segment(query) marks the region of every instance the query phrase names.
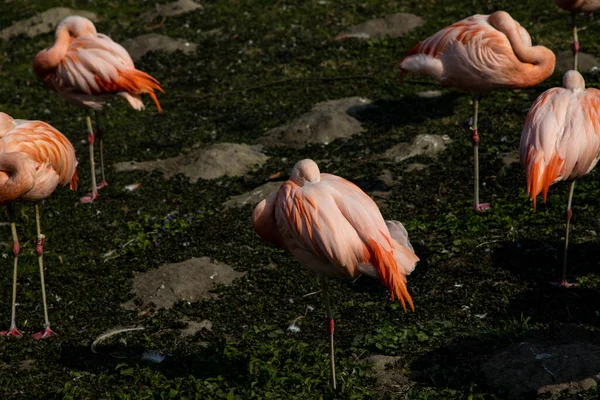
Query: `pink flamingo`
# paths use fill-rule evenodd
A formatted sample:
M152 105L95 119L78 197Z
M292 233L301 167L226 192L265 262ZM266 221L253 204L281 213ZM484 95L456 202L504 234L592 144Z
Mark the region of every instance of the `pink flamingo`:
M576 13L591 13L600 8L600 0L554 0L559 7L572 13L573 33L574 43L573 41L574 64L574 70L577 70L578 66L578 57L579 47L576 17Z
M390 292L392 300L399 299L405 311L407 303L414 312L413 302L406 288L406 276L412 272L419 258L415 255L403 225L397 221L385 221L374 201L354 184L337 176L320 172L314 160L306 159L296 163L289 180L282 184L279 190L257 205L252 216L254 229L263 239L291 252L303 266L320 275L323 297L327 312L333 390L336 386L333 333L334 326L325 277L342 278L354 278L362 274L381 279Z
M472 94L474 105L472 131L472 139L474 150L474 209L480 213L490 208L489 204L479 202L479 173L478 150L480 138L478 134L478 111L480 95L499 89L512 89L532 87L542 82L552 74L555 64L555 57L552 51L542 46L531 46L531 39L527 31L505 11L498 11L490 15L475 15L460 21L443 29L432 36L422 41L407 53L400 63L401 75L407 71L432 76L442 84L452 86Z
M35 208L37 232L36 250L40 272L45 321L44 330L32 336L37 339L46 338L54 334L50 327L47 307L44 277L43 252L45 237L41 232L40 216L38 202L50 196L58 185L70 184L72 191L77 189L76 155L73 146L63 134L45 122L37 121L15 120L5 113L0 113L0 205L7 205L11 221L11 228L13 239L14 270L13 275L12 316L10 329L0 333L3 336L22 337L16 326L16 294L18 263L20 248L17 233L13 203L17 201L26 201L35 202Z
M549 187L558 181L571 180L570 189L566 211L566 229L561 286L570 286L566 279L567 254L569 235L569 226L572 215L571 206L576 178L586 175L594 168L600 158L600 89L585 89L584 79L578 71L570 70L563 76L563 88L551 88L537 98L527 116L521 137L520 148L520 159L526 175L528 192L535 208L537 195L541 192L545 203Z
M164 92L156 79L146 73L136 69L130 56L124 48L105 35L97 33L95 26L90 20L77 16L71 16L64 19L57 27L55 43L50 47L38 53L33 62L34 70L47 86L55 90L68 101L82 107L88 107L94 112L102 108L105 102L116 95L125 98L134 109L139 111L145 109L140 95L146 93L152 98L159 112L163 112L154 91ZM80 200L84 203L89 203L98 197L98 189L107 185L104 169L103 146L103 134L96 114L96 121L98 126L97 135L99 140L102 181L100 185L96 185L96 179L94 157L94 144L95 138L90 117L87 115L87 122L92 184L92 192Z

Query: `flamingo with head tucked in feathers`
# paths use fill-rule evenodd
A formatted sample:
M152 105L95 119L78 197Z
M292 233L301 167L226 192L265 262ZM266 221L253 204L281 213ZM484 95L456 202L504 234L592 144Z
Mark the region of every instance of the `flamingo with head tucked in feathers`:
M163 112L154 91L163 91L157 80L148 74L135 68L133 61L125 49L104 34L97 33L95 26L90 20L79 16L70 16L61 21L56 30L56 41L52 46L38 53L33 62L34 70L47 86L55 90L68 101L82 107L90 108L94 114L101 109L106 101L115 96L123 97L137 111L144 109L144 105L141 99L141 94L148 94L156 104L158 111ZM92 184L92 192L81 200L85 203L93 201L98 195L97 189L106 186L103 152L103 134L96 114L97 132L100 148L100 156L102 179L101 185L96 185L94 154L94 145L95 137L90 118L88 114L87 122Z
M528 193L533 201L534 211L536 206L536 198L541 192L545 203L550 185L560 181L571 180L569 196L566 211L566 230L562 273L560 286L570 286L566 279L567 255L569 236L569 226L572 215L571 206L575 183L575 179L584 176L592 170L600 159L600 90L590 88L585 90L585 81L579 72L572 70L563 75L563 88L551 88L537 98L527 116L522 133L520 147L520 159L526 175Z
M389 290L392 298L400 300L405 311L407 305L414 310L413 302L406 286L406 276L412 272L418 260L408 239L407 231L399 221L384 221L375 202L357 186L340 177L320 172L314 160L306 159L296 163L289 180L282 184L279 190L257 205L252 216L254 229L264 240L289 251L302 265L320 276L323 296L327 312L330 343L330 353L332 373L332 387L336 388L333 335L334 326L325 277L341 278L358 276L364 274L380 279Z
M505 11L498 11L490 15L475 15L460 21L441 30L432 36L422 41L407 53L400 63L401 73L412 72L432 76L442 84L452 86L472 94L474 98L473 122L471 127L474 150L474 197L473 208L480 213L490 208L489 204L479 202L479 173L478 150L480 138L478 134L478 111L480 95L499 89L515 89L532 87L542 82L552 74L555 64L555 57L552 51L542 46L532 46L530 37L527 31Z
M8 205L13 241L14 268L13 277L12 310L11 325L8 331L0 332L1 336L22 337L16 326L16 304L18 261L20 249L16 228L16 220L12 203L19 201L35 202L37 233L36 250L40 272L45 321L44 330L34 335L36 339L46 338L54 334L50 326L47 307L44 277L43 252L45 237L41 232L40 216L38 202L50 196L58 185L69 185L72 190L77 190L76 154L70 141L57 130L45 122L39 121L16 120L4 113L0 113L0 205Z

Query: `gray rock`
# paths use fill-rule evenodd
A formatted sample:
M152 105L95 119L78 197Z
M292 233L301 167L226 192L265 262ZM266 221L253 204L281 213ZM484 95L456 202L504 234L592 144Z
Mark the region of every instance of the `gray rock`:
M405 172L406 172L420 171L425 169L429 166L421 163L411 163L405 168Z
M350 97L316 104L309 113L304 114L291 123L271 129L258 139L259 143L269 147L284 146L296 148L301 148L310 143L317 143L328 144L335 139L348 137L363 132L362 124L350 115L357 113L369 107L374 107L370 100L358 97Z
M207 331L212 331L212 323L209 319L205 319L199 322L193 321L181 321L187 323L186 328L182 329L180 333L181 336L184 337L192 336L204 329L209 330Z
M191 12L203 8L202 5L198 4L191 0L179 0L174 2L160 5L161 4L156 4L155 9L144 13L141 15L141 19L148 21L150 21L157 17L169 17L176 16Z
M199 179L216 179L225 176L241 176L264 163L270 158L261 152L260 146L250 146L245 144L225 143L218 143L205 148L198 149L187 154L163 160L136 162L123 162L114 164L115 171L120 172L135 170L151 171L156 170L162 171L167 179L180 173L186 175L194 184Z
M393 38L402 36L417 27L422 25L424 22L422 18L413 14L403 13L398 13L384 17L371 20L351 27L346 31L337 36L334 40L341 40L351 38L356 38L366 40L384 37L391 37Z
M489 386L506 391L513 398L520 398L525 395L533 393L557 396L563 391L567 391L572 394L594 387L600 378L600 346L583 343L559 344L551 343L522 343L513 345L489 359L482 367L482 371Z
M283 182L279 181L280 182L269 182L254 189L248 192L238 195L230 197L223 205L227 208L238 207L242 207L246 205L254 206L264 199L265 199L272 193L278 190Z
M96 23L99 19L96 14L92 12L61 7L49 9L39 14L27 19L15 22L11 26L4 29L0 32L0 37L5 40L7 40L14 36L24 34L30 37L34 37L38 35L54 31L59 22L67 16L78 15L89 19Z
M169 309L178 301L186 301L193 302L216 297L216 295L209 292L218 284L229 285L234 279L243 277L245 273L235 271L227 264L213 264L208 257L190 259L181 263L167 264L144 273L135 274L132 285L132 291L146 306L153 302L158 309L162 308ZM133 300L122 305L127 309L135 309L135 304Z
M580 52L578 54L578 70L584 72L588 72L597 70L600 66L600 61L595 57L589 54ZM574 65L573 66L574 60L572 51L564 51L556 55L556 70L561 73L565 73L569 70L573 69Z
M426 91L418 92L416 94L417 97L424 98L434 98L441 97L442 95L442 91L438 90L430 90Z
M437 135L422 134L415 137L411 143L400 143L389 149L384 153L382 157L396 162L400 162L418 155L424 155L432 157L445 150L447 145L452 140L446 135L441 136Z
M128 39L121 44L128 52L134 61L141 59L145 55L150 52L159 51L171 53L179 50L180 51L187 55L194 53L197 47L197 45L182 39L175 39L168 36L156 34L145 34L132 39Z

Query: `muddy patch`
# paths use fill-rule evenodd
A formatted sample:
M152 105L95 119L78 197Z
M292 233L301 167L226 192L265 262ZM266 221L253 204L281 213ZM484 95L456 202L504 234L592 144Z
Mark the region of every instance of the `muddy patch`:
M367 40L371 39L387 37L393 38L402 36L417 27L421 26L424 22L422 18L413 14L405 13L397 13L395 14L371 20L351 27L346 31L338 35L334 40L342 40L352 38Z
M270 147L282 146L296 148L301 148L310 143L317 143L328 144L336 139L350 137L363 131L362 125L353 115L360 112L366 108L375 107L370 100L359 97L351 97L316 104L309 113L303 115L293 122L267 131L265 135L257 140L260 144Z
M212 263L208 257L190 259L181 263L167 264L148 272L135 274L133 280L131 292L141 301L144 306L154 303L157 309L170 309L177 301L185 301L192 302L216 297L216 294L210 292L219 284L228 285L235 279L243 277L245 273L235 271L230 265L219 263ZM135 299L122 305L127 309L135 309Z
M225 208L240 207L247 205L254 206L264 199L265 199L272 193L278 190L283 182L280 181L276 182L269 182L254 189L248 192L238 195L230 197L224 204Z
M506 392L513 398L522 398L523 396L540 395L558 396L562 391L573 395L579 391L588 390L596 386L600 378L600 347L590 344L581 343L575 344L531 343L527 342L514 345L494 356L482 366L482 371L489 386Z
M181 330L180 335L184 337L192 336L201 331L204 330L212 331L212 327L213 325L211 321L207 319L205 319L199 322L195 321L180 321L187 324L185 328Z
M422 134L416 136L410 143L406 142L400 143L387 150L381 157L397 163L419 155L434 157L438 154L446 149L446 145L450 143L451 139L446 135L436 135Z
M141 19L148 21L150 21L158 17L171 17L180 15L188 13L203 8L201 5L191 0L180 0L171 3L163 4L156 4L155 9L144 13L141 15Z
M30 37L34 37L38 35L54 31L59 22L67 16L78 15L89 19L96 23L99 19L96 14L92 12L61 7L52 8L30 18L13 23L10 27L3 29L0 33L0 37L5 40L7 40L14 36L22 34Z
M134 61L137 61L148 53L157 51L170 53L180 51L187 55L194 53L197 47L197 45L182 39L175 39L168 36L156 34L146 34L125 41L121 44L128 52Z
M260 146L250 146L245 144L225 143L220 143L204 148L195 150L190 153L163 160L136 162L121 162L113 165L116 172L122 172L135 170L152 171L157 170L163 172L165 178L169 179L177 174L183 174L194 183L201 179L216 179L225 176L242 176L264 163L270 158L262 153Z

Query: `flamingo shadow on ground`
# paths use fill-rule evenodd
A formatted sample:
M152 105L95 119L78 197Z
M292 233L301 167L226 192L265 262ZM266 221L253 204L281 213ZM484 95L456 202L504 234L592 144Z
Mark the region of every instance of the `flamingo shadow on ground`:
M447 117L454 115L455 103L455 99L464 97L461 93L455 92L449 92L436 97L422 97L414 95L405 96L395 100L377 100L372 103L370 107L365 107L354 109L349 109L348 113L363 123L382 128L386 128L397 127L415 123L423 122L432 119L437 119Z

